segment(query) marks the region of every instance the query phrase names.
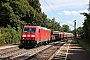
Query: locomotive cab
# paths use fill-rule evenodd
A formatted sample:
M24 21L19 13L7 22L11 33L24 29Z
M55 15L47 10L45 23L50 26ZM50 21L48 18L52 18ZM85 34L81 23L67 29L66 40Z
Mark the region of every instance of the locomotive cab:
M35 38L36 32L36 28L32 27L34 28L30 27L24 27L22 33L21 39L21 43L20 44L24 46L26 46L35 45L36 43Z

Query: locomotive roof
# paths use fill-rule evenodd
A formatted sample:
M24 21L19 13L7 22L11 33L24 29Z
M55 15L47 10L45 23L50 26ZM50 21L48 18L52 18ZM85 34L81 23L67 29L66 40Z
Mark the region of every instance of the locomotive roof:
M41 29L47 30L51 30L46 28L47 27L35 26L23 26L28 28L29 27L35 27L33 28L37 27Z
M46 28L44 28L46 27L41 27L41 29L47 30L51 30Z

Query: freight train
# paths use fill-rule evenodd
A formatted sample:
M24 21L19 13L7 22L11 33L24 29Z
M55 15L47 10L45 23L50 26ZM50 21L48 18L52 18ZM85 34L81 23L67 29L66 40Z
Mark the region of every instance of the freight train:
M22 30L22 33L20 43L19 48L26 47L35 46L39 45L38 46L43 44L48 43L52 41L64 39L66 39L74 36L73 35L72 33L68 33L56 31L53 31L51 34L51 30L44 27L38 26L24 26Z

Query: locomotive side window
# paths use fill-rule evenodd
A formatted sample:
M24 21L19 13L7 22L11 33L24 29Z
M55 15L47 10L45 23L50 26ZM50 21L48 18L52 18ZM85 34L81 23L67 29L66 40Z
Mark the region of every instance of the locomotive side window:
M39 31L40 33L40 28Z
M24 28L24 32L35 32L36 30L36 28Z

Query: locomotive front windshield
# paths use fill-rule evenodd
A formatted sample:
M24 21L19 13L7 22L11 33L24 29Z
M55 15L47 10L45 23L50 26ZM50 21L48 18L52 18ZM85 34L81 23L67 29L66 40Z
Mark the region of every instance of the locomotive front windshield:
M36 28L24 28L24 32L35 32L36 30Z

